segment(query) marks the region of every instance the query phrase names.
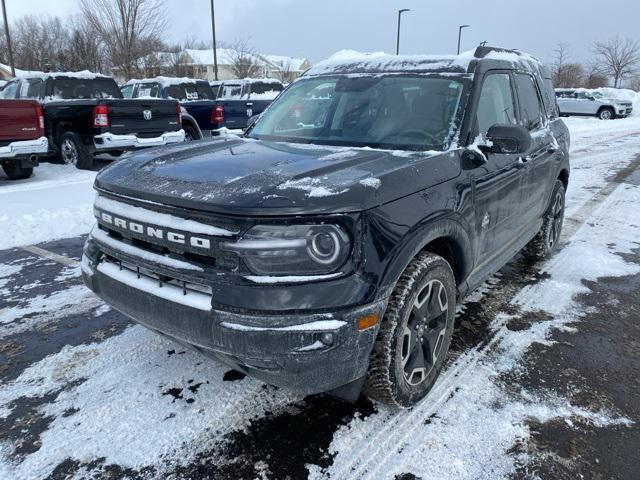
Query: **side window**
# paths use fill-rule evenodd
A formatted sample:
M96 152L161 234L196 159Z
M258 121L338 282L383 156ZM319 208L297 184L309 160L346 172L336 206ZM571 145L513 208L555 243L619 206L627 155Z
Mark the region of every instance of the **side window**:
M523 126L530 130L534 130L542 127L543 123L542 118L542 111L538 94L533 77L527 74L516 74L516 82L520 103Z
M487 133L490 127L496 124L511 124L516 123L514 102L511 85L511 77L507 74L491 74L485 77L481 92L477 112L478 133L484 135Z
M132 98L133 94L134 84L129 84L122 86L120 89L122 93L124 98Z
M1 93L1 97L7 99L12 99L16 98L16 94L18 89L19 83L18 81L14 81L7 84L4 88Z
M20 88L20 98L36 99L40 97L42 88L44 83L42 79L35 78L37 79L28 79L23 81Z

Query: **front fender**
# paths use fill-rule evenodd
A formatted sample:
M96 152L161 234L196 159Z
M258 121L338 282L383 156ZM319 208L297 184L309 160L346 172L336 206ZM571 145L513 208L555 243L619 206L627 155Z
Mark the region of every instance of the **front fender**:
M451 265L455 272L459 289L465 285L464 281L473 268L473 246L471 240L470 228L459 218L452 216L433 220L428 220L415 226L397 243L397 247L392 253L382 276L381 287L385 294L390 295L398 280L412 259L429 244L439 239L443 239L451 246L456 265Z

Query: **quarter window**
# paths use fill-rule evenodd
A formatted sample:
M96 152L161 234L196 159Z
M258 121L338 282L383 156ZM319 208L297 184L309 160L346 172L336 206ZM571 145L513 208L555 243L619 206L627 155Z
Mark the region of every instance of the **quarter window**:
M542 111L540 101L533 77L527 74L516 74L516 81L520 102L522 121L523 126L529 130L534 130L542 127Z
M482 88L477 113L478 133L484 135L488 132L489 128L497 124L511 124L515 123L515 110L510 77L508 74L490 74L485 79Z

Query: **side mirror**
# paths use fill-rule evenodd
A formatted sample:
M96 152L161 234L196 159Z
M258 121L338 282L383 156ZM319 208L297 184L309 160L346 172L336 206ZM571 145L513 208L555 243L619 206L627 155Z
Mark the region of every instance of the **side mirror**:
M532 138L530 132L524 127L516 125L505 125L497 124L489 128L486 137L491 153L512 154L521 154L526 153L530 149L532 142Z
M257 121L260 116L259 114L251 116L249 119L248 118L246 129L245 127L245 132L252 128L253 126Z

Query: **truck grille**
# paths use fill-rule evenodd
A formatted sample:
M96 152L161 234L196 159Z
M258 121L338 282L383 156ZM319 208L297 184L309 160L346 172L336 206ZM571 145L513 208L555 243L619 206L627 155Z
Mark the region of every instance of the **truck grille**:
M228 271L236 271L240 263L236 253L220 250L220 243L231 240L237 235L234 231L193 220L125 203L102 196L96 199L94 212L100 228L114 239L152 253L178 258L207 268Z

